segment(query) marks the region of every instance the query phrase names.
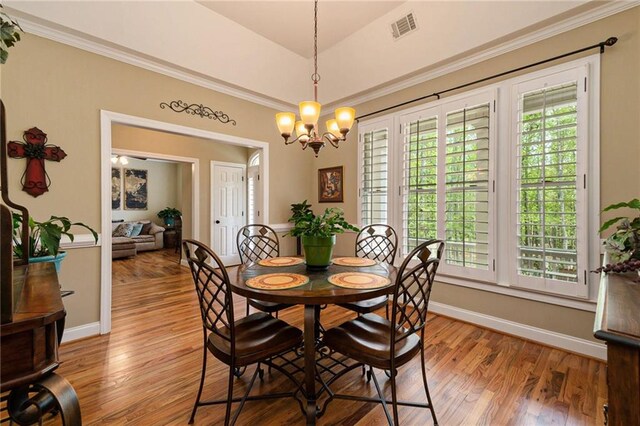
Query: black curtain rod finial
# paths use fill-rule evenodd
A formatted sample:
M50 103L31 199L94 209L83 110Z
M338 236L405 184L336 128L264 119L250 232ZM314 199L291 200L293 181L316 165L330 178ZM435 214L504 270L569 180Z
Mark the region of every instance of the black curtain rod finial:
M618 39L617 37L610 37L603 43L607 46L612 46L617 43Z

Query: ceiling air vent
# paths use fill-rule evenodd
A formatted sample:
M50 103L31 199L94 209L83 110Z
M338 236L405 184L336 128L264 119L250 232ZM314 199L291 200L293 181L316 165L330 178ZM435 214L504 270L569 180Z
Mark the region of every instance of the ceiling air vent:
M396 40L413 31L417 29L415 18L412 12L411 12L391 24L391 28L394 40Z

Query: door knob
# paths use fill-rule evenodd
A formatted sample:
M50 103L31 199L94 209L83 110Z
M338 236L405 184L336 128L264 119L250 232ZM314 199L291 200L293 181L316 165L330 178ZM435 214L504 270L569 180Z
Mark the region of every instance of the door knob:
M220 224L220 222L221 221L217 220L216 219L215 224Z

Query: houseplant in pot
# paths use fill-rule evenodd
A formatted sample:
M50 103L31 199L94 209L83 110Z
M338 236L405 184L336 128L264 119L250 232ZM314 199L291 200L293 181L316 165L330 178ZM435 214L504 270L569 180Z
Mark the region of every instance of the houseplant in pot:
M634 209L638 211L638 215L634 217L619 216L605 222L599 230L600 233L610 228L615 225L616 229L605 241L605 247L609 255L612 262L597 269L596 272L609 272L622 273L630 271L637 271L640 276L640 199L633 199L628 202L624 202L613 204L605 208L604 211L609 211L624 208Z
M176 208L166 207L157 214L158 217L162 219L167 227L173 227L175 224L175 219L181 217L182 213Z
M297 237L301 237L302 244L304 248L305 260L308 268L320 270L328 268L332 254L336 239L335 235L346 231L347 230L359 231L358 228L350 224L345 220L343 211L338 208L327 208L322 215L316 216L311 209L311 205L306 200L301 203L293 204L291 206L292 215L289 221L294 223L293 229L287 234Z
M75 236L70 231L71 226L78 226L83 227L91 233L96 243L98 239L97 232L85 224L77 222L73 223L66 217L52 216L47 221L39 222L30 217L28 221L29 231L29 239L28 244L29 256L29 263L48 262L54 262L56 267L56 271L59 271L61 262L66 256L66 251L60 251L60 244L62 236L65 235L73 242ZM22 215L18 213L13 213L12 217L13 221L13 252L15 257L21 257L23 252L24 242L20 240L19 228L22 221Z

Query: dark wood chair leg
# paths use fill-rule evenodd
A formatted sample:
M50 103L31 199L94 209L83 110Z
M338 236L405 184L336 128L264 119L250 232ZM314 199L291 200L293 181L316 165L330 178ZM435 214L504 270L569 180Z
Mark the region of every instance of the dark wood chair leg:
M395 426L399 426L398 406L397 401L397 391L396 382L397 370L394 366L392 361L392 367L390 371L391 375L391 385L392 401L393 419L393 423Z
M224 425L229 426L229 423L231 411L231 407L233 396L233 392L234 372L235 368L232 363L230 367L229 374L228 389L228 393L226 406L225 419Z
M198 406L200 401L201 396L206 373L207 359L207 353L208 351L206 345L206 339L203 345L203 362L202 367L201 378L199 388L192 412L188 423L193 425Z
M249 316L250 312L250 308L249 301L250 300L246 299L246 316Z
M439 425L438 424L435 412L430 394L428 387L426 374L426 370L424 354L424 348L421 348L421 360L422 370L423 382L426 395L430 410L432 415L433 421L435 426Z

